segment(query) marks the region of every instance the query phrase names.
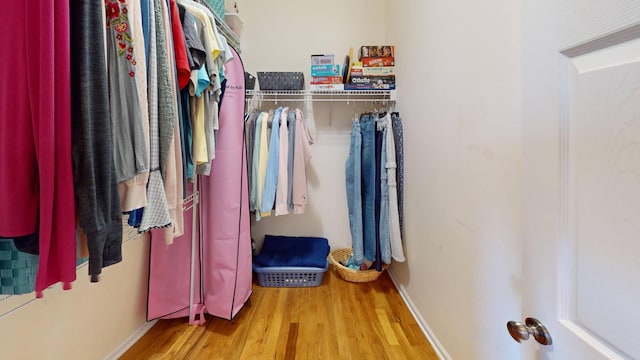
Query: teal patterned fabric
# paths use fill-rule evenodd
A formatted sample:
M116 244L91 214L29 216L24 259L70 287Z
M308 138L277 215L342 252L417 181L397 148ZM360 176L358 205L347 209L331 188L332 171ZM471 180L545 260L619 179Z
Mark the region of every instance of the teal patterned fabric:
M225 5L225 1L223 0L206 0L206 5L209 5L210 9L213 10L220 19L224 20Z
M20 252L16 248L12 239L0 239L0 294L11 295L27 294L34 291L35 279L38 268L38 256Z

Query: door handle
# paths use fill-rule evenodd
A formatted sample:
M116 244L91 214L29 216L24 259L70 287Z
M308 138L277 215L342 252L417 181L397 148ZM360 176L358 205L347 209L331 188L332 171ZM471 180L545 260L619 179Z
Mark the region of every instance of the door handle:
M537 342L543 345L552 345L552 339L550 334L546 327L537 319L533 318L526 318L525 323L514 321L509 321L507 324L507 328L513 339L519 343L523 340L528 340L531 334Z

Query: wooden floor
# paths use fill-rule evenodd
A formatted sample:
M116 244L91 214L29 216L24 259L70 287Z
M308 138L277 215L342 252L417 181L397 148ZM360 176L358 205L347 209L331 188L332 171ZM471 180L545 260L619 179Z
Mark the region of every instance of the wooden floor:
M255 282L250 300L232 321L207 316L207 323L202 326L189 326L186 318L160 321L123 355L121 359L237 359L245 360L278 359L425 359L439 359L435 353L401 298L386 272L378 280L368 283L353 283L344 281L331 271L324 273L322 286L307 288L271 288L261 287Z

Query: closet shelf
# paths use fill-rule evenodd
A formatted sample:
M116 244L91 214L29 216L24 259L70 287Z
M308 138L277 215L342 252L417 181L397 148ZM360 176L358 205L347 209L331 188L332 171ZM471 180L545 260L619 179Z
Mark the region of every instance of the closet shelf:
M320 101L333 102L363 102L396 101L397 97L396 90L349 90L333 91L329 90L323 91L299 90L246 90L246 101L256 100L267 101L286 101L290 102L301 101L312 101L316 102Z

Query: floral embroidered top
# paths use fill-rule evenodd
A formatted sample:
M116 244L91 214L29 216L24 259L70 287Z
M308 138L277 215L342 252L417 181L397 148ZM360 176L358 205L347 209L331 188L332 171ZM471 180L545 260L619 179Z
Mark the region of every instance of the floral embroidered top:
M115 33L115 38L117 41L117 46L116 48L118 56L123 56L126 52L126 59L131 65L131 69L128 74L130 77L134 77L136 61L134 57L133 41L129 24L128 16L127 1L125 0L105 0L107 15L107 29L112 29Z
M134 39L128 15L129 0L105 0L107 36L107 63L108 69L112 134L117 181L122 182L149 171L148 160L148 153L145 142L145 133L143 122L142 107L138 85L135 75L136 69L136 50L138 46L144 52L144 39Z

